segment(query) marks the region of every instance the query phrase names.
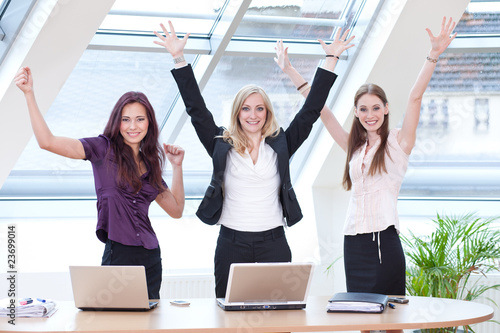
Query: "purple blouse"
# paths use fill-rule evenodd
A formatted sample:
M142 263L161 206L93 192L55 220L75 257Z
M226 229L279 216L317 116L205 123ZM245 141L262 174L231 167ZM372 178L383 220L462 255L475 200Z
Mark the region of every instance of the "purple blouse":
M142 186L138 193L134 193L129 184L126 188L119 187L117 183L117 166L113 161L114 154L110 148L110 140L102 134L97 137L79 139L84 147L86 159L92 163L97 200L98 221L96 231L97 236L103 243L109 239L130 246L142 246L147 249L154 249L158 247L159 243L148 216L149 206L159 193L148 181L149 167L146 173L141 176ZM166 183L162 181L163 185L167 187Z

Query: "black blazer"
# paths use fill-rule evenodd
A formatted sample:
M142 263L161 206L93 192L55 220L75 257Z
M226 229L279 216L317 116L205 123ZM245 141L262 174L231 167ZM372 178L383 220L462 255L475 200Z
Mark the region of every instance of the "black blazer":
M216 224L220 218L223 204L223 178L226 165L227 152L233 147L221 138L214 138L223 134L224 128L216 125L211 112L207 109L191 67L189 65L181 68L172 70L172 74L177 83L181 95L198 137L212 159L213 165L213 172L210 184L198 209L196 215L204 222L211 225ZM302 219L302 214L290 180L289 159L306 139L310 132L314 123L318 118L337 75L324 69L318 68L309 94L302 108L296 115L286 130L281 129L276 137L269 137L265 140L277 154L279 174L281 180L280 199L287 225L291 226Z

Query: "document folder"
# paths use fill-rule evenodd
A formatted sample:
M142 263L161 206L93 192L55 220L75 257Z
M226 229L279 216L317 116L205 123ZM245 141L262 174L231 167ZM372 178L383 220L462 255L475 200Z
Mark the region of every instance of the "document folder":
M327 312L351 312L374 313L380 313L384 311L389 299L387 295L372 293L350 292L344 292L340 293L336 293L331 299L330 297L327 307Z

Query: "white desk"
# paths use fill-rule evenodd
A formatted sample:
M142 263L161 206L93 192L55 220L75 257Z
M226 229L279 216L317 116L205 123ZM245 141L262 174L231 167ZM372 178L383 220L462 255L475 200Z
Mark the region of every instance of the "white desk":
M192 299L190 307L171 306L167 300L162 300L156 309L146 312L104 312L82 311L75 308L73 302L58 302L59 309L51 318L16 318L16 326L8 324L8 318L0 318L0 331L21 332L103 332L107 333L126 332L180 332L184 333L231 332L251 333L270 332L300 332L345 331L403 329L432 328L474 324L493 318L493 309L488 306L472 302L422 297L409 297L410 301L407 305L396 305L395 309L388 308L381 314L354 314L326 313L327 297L309 297L306 310L242 311L224 311L217 306L214 299Z

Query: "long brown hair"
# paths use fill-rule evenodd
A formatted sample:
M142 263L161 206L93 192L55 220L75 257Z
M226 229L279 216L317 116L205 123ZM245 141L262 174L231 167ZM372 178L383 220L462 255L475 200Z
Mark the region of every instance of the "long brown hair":
M126 104L139 103L145 107L149 124L146 136L141 142L140 152L140 156L150 169L148 179L151 185L161 193L165 190L162 184L162 171L165 160L165 154L159 142L159 128L156 121L155 114L152 106L144 93L131 91L122 95L116 103L113 109L103 134L111 140L111 148L114 153L114 162L118 165L117 181L120 187L129 184L135 192L139 191L142 185L140 172L137 164L135 161L132 149L125 143L120 132L120 127L122 115L122 111Z
M238 118L243 104L249 96L255 93L262 96L267 112L266 121L262 129L262 136L265 138L278 135L279 131L279 126L269 97L261 87L254 85L246 85L238 91L234 98L232 106L230 124L228 130L225 130L222 136L223 139L231 144L238 153L242 155L245 151L246 148L256 148L250 146L251 144L243 130Z
M344 171L343 182L343 186L346 190L350 190L352 186L352 182L349 173L349 163L351 160L354 153L364 145L367 139L367 132L360 122L359 118L354 117L348 139L347 156ZM374 175L377 173L387 172L385 161L385 153L388 152L387 143L389 132L389 114L385 114L383 123L376 133L380 135L380 145L376 151L368 173L370 175ZM388 101L385 93L383 89L377 85L373 84L364 84L357 91L354 98L354 107L356 108L361 97L366 94L371 94L377 96L383 103L385 108L388 104Z

